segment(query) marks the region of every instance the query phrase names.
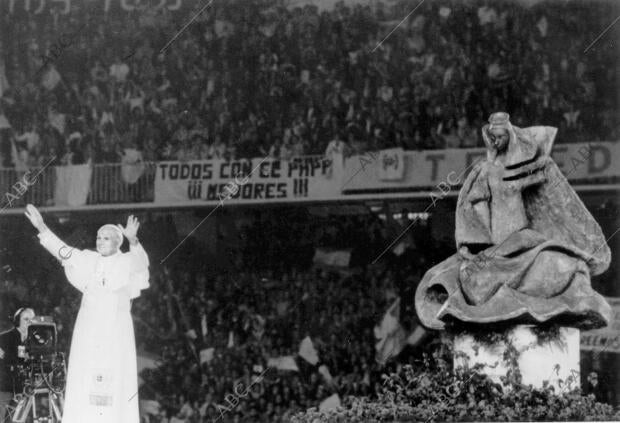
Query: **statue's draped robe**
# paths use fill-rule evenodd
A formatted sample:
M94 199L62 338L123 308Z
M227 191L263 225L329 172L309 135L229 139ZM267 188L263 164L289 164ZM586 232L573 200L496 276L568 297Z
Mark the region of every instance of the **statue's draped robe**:
M590 277L606 270L610 261L610 251L600 228L549 156L556 130L548 127L517 128L505 157L490 156L475 166L465 180L458 199L456 214L456 232L457 254L430 269L421 282L416 293L416 309L423 324L429 328L442 329L446 322L489 323L532 323L552 321L585 329L603 326L609 321L611 310L605 299L591 288Z
M141 291L149 286L148 258L141 245L131 246L128 253L121 252L105 257L94 251L71 249L49 230L39 235L41 244L63 264L67 278L72 285L82 292L82 300L73 332L69 359L63 418L63 423L139 423L136 351L133 324L130 312L131 299L139 296Z

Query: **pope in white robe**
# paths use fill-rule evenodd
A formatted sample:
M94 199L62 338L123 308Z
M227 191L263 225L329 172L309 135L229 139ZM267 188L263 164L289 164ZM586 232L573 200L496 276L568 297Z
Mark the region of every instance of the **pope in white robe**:
M97 251L75 249L65 244L47 228L39 211L33 205L27 205L26 215L39 231L40 243L63 264L68 281L82 293L82 300L74 328L70 351L62 423L139 423L138 393L136 352L133 323L130 312L131 300L139 296L141 290L149 287L148 256L137 240L138 220L130 215L125 226L105 225L98 230L96 243ZM126 254L120 251L123 235L129 239L130 249Z

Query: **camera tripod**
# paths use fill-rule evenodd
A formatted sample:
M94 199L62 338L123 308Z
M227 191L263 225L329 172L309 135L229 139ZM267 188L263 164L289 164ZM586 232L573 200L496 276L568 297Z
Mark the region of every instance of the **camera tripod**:
M13 413L11 423L61 423L64 400L62 391L65 381L66 370L64 358L62 354L30 359L28 367L21 370L24 377L24 387L23 394L18 394L14 399L17 403Z
M13 415L12 423L57 423L61 422L63 401L62 393L57 393L46 387L35 388L31 395L21 395Z

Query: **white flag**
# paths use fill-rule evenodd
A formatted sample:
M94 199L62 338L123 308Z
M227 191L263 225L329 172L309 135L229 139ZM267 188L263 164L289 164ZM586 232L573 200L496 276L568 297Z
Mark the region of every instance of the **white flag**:
M143 351L142 352L138 352L137 357L137 370L139 374L143 369L157 369L157 361L158 357L154 354Z
M333 395L327 398L320 403L319 407L319 411L326 411L331 409L335 409L341 406L341 402L339 397L338 394L333 394Z
M214 357L214 348L208 348L200 351L200 362L201 364L210 362Z
M386 312L380 325L374 328L374 333L379 342L375 345L376 353L376 359L379 364L385 364L389 358L397 356L407 344L407 336L399 321L400 315L400 298L397 298Z
M333 383L333 379L331 374L328 369L327 366L323 365L321 365L320 367L319 365L318 371L324 378L327 384L331 385Z
M393 304L389 308L386 312L380 324L374 327L374 333L375 337L379 340L384 339L391 333L393 333L397 328L399 322L400 308L400 299L401 298L397 297Z
M280 357L269 358L267 362L267 367L275 368L280 370L284 370L299 371L298 367L293 356L284 356Z
M348 267L350 262L351 254L351 249L346 250L342 250L323 248L318 248L315 250L315 254L313 258L313 263L324 266L337 267Z
M55 167L56 175L56 181L54 197L55 205L81 206L85 205L90 191L90 185L92 173L92 167L88 164L82 165L60 166Z
M307 336L301 341L298 354L308 362L313 365L315 365L319 362L318 354L312 342L311 338Z
M153 400L139 400L139 404L140 410L143 414L159 415L161 405L157 401Z
M206 313L205 315L204 313L201 319L201 328L203 337L207 335L208 333L208 329Z
M428 332L420 325L418 325L415 329L409 336L407 339L407 343L410 345L416 345L420 343Z

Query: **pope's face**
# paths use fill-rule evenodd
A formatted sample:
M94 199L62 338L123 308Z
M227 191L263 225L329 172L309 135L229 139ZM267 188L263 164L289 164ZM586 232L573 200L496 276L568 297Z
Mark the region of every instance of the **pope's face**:
M509 134L506 128L500 128L493 128L489 130L489 136L490 140L497 151L503 151L507 145L509 141Z
M117 252L118 248L118 234L113 229L105 228L99 231L97 235L96 242L96 247L98 252L103 256L108 256L113 254Z

